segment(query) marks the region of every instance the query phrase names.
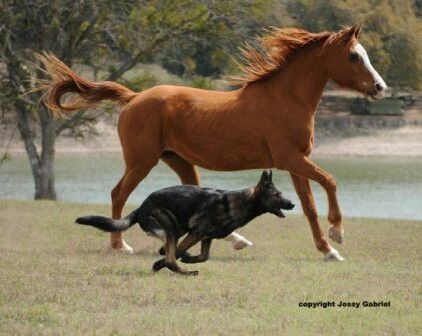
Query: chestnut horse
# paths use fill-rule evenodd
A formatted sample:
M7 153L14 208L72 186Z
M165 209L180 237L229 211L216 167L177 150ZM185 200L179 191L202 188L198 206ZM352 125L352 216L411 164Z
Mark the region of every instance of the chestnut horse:
M265 55L250 47L243 48L244 63L240 66L245 75L234 79L243 86L236 91L224 92L210 91L186 87L161 85L136 93L115 82L91 82L78 76L51 54L40 57L52 79L45 84L47 105L53 110L70 111L90 106L104 99L113 100L126 106L119 117L118 130L126 165L124 175L112 191L112 216L116 219L121 217L122 209L129 195L161 159L177 173L183 183L200 184L196 166L219 171L233 171L249 169L275 168L289 172L307 218L310 224L316 248L324 254L324 260L345 260L329 243L320 225L309 180L317 181L325 190L328 198L329 237L340 244L343 240L343 229L340 210L336 195L336 183L332 176L317 166L309 157L313 146L315 113L326 83L330 79L343 86L378 99L386 92L386 84L372 66L365 50L358 41L361 25L356 25L336 32L311 33L300 29L273 29L267 36L260 39ZM116 247L126 246L121 235L116 234L111 238ZM61 104L61 97L66 93L73 93L77 95L73 100Z

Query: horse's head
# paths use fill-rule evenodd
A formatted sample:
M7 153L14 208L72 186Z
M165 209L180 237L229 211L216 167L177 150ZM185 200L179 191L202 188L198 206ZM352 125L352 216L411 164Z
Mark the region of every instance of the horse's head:
M373 67L370 61L366 51L358 41L358 38L363 25L359 24L342 30L336 34L331 38L327 40L325 47L326 54L326 69L331 79L340 85L357 91L376 99L384 96L387 86L384 81L378 73Z

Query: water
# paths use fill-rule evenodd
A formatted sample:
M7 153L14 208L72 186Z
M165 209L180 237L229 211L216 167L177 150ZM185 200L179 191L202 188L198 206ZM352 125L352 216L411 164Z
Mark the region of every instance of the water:
M422 158L374 158L346 157L344 158L315 158L316 162L335 177L338 183L338 194L343 216L354 216L422 220ZM93 154L59 154L56 159L56 187L59 200L86 203L110 203L110 191L119 180L123 171L123 165L121 155L117 153L95 153ZM0 198L30 200L33 196L33 182L26 156L16 154L12 159L0 165ZM226 189L238 189L254 185L259 177L261 171L223 172L216 172L201 170L202 185ZM179 184L178 177L165 165L160 163L138 187L127 202L137 205L150 193L164 187ZM286 172L274 171L274 179L276 184L288 198L299 204L288 174ZM312 183L320 215L327 213L326 195L319 185ZM301 213L300 205L292 212Z

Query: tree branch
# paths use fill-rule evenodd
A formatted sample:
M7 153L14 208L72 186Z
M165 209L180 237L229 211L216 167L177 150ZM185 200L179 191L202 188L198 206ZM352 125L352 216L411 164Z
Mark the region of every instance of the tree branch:
M86 112L86 110L81 110L72 115L72 117L66 119L62 122L56 127L56 136L60 135L63 131L69 128L71 128L79 124L80 119L82 119Z

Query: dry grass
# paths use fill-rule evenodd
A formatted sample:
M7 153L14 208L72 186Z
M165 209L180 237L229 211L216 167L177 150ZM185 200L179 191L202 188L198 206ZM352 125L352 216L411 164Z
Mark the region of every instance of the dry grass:
M346 258L347 262L326 264L313 247L309 228L302 217L293 217L282 221L272 216L263 216L241 231L255 242L254 248L235 253L227 243L220 241L214 243L210 262L197 265L187 265L189 269L199 269L199 277L184 278L164 270L155 275L149 270L157 257L159 242L147 237L137 228L130 229L126 237L137 252L131 256L123 256L109 251L105 234L90 228L73 225L73 220L76 216L93 213L107 214L110 207L67 203L0 201L0 334L99 335L135 334L140 335L324 335L415 335L420 332L421 318L421 240L422 222L367 219L346 219L346 244L339 249ZM309 309L297 307L300 301L341 301L382 300L391 301L391 308L326 308Z

